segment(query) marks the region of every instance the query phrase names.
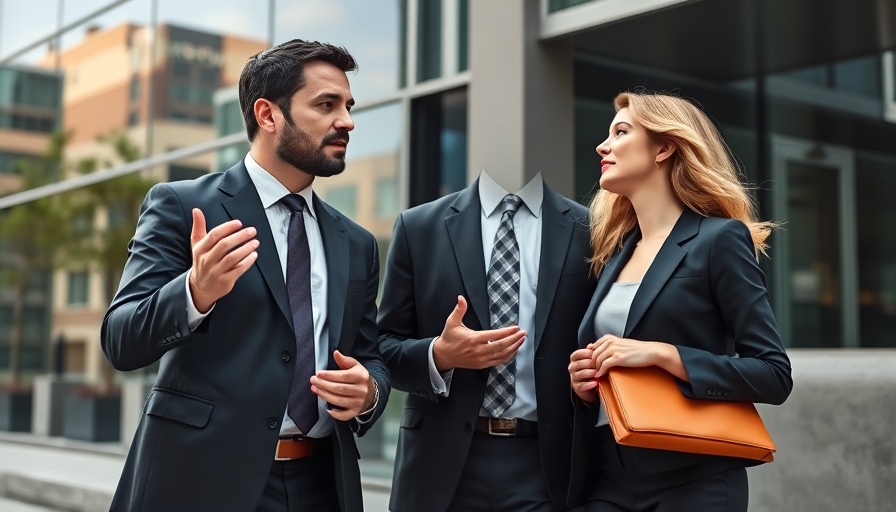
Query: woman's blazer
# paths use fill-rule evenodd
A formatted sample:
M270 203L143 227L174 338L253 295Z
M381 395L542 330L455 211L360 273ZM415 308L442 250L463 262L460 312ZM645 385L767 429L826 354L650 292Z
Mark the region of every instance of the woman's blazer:
M750 232L746 225L739 220L704 217L686 208L647 271L632 302L623 337L646 341L660 341L676 345L691 383L680 381L679 387L684 395L693 399L781 404L792 390L791 370L768 298L764 275L758 265ZM653 473L693 466L695 471L709 474L732 467L754 465L756 461L621 446L620 450L629 451L642 472ZM621 250L611 258L600 274L595 292L578 332L579 343L582 348L595 340L594 320L598 306L631 256L641 236L637 227L626 239ZM573 481L570 498L582 490L575 482L586 470L597 407L588 407L578 402L574 438L580 448L573 455Z

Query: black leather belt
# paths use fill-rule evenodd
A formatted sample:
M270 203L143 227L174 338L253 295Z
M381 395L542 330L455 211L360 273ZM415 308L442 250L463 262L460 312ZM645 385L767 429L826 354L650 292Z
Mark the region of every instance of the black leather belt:
M537 422L527 420L512 418L502 418L478 417L475 427L477 431L483 432L493 436L535 437L538 433Z

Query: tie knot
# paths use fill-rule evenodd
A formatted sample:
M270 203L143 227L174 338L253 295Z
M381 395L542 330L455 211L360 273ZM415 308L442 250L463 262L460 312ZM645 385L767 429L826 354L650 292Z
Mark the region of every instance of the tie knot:
M293 212L303 212L306 208L306 204L305 199L301 195L295 194L290 193L282 197L279 202L284 205L288 208Z
M512 217L513 216L522 203L522 199L518 196L513 194L507 194L502 201L502 216L509 213Z

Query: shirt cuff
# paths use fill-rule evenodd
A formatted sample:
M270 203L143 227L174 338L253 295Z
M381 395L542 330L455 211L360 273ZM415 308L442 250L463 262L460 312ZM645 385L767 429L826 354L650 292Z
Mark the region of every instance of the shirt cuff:
M450 386L453 375L453 369L440 373L437 368L434 361L433 352L434 343L438 337L434 338L429 347L428 356L429 374L433 391L440 396L447 397L450 390Z
M190 293L189 279L192 272L192 268L188 270L185 281L187 312L188 327L191 332L195 330L210 313L214 310L215 305L214 303L207 313L200 313L194 304L191 292Z
M360 424L366 424L372 420L373 413L376 409L379 401L379 391L377 382L374 378L373 380L375 391L374 401L371 407L367 410L360 413L355 419Z

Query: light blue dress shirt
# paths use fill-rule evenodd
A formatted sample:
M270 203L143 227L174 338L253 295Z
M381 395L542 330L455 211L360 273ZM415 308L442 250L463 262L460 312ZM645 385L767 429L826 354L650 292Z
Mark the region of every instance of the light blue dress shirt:
M537 408L535 386L534 364L535 348L534 341L537 286L541 252L542 222L541 218L544 188L540 172L516 194L524 201L514 216L514 230L520 250L520 268L519 327L528 333L516 356L516 379L515 383L516 397L513 404L504 413L505 417L537 421ZM479 179L479 195L481 207L482 246L487 276L494 246L494 239L500 224L502 214L501 205L504 197L509 193L483 170ZM453 370L440 374L435 365L430 344L429 352L429 371L434 392L448 397ZM480 416L490 416L484 409L480 409Z

